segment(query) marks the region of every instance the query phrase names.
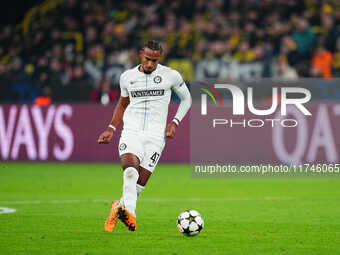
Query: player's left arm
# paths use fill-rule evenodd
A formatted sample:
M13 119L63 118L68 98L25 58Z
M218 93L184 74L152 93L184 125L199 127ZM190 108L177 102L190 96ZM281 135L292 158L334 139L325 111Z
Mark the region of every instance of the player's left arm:
M177 94L181 101L180 103L176 114L172 121L169 123L166 129L166 138L174 138L176 132L176 128L184 117L190 108L192 103L192 101L190 93L187 87L180 74L176 71L175 84L172 88L175 93Z

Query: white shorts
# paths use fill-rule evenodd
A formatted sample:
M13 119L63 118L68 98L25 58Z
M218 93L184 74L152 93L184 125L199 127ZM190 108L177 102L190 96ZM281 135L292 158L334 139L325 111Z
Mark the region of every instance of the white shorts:
M148 135L141 132L136 133L129 131L123 131L120 139L118 148L119 152L119 157L126 153L131 153L137 156L140 162L140 166L152 172L155 168L162 153L163 149L165 145L165 140Z

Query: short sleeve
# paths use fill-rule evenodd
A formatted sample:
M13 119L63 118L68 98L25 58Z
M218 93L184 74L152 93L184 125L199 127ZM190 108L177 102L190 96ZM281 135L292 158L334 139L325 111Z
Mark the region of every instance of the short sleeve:
M172 70L173 73L172 78L172 87L173 89L177 89L183 85L185 84L183 79L179 72L175 70Z
M124 74L125 73L121 74L119 83L120 83L121 96L124 97L128 97L129 95L128 90L127 81Z

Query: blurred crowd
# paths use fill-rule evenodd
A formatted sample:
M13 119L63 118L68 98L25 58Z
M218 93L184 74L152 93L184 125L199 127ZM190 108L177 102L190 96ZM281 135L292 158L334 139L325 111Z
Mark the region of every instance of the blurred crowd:
M42 4L29 10L20 24L1 26L0 33L0 79L2 84L0 100L14 102L35 102L39 104L48 104L57 92L62 87L65 94L70 87L85 96L81 99L107 104L117 100L119 96L119 75L126 69L138 64L138 49L146 40L153 39L160 40L165 50L162 62L178 70L186 80L216 79L221 80L261 77L274 77L284 79L296 79L300 77L321 77L325 78L340 77L340 1L335 0L168 0L127 0L123 1L105 0L47 0Z

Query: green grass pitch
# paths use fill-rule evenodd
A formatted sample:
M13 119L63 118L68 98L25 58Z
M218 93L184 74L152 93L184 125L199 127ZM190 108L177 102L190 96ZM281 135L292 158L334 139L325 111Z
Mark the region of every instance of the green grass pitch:
M138 228L136 232L130 232L119 222L113 233L103 232L103 224L109 212L110 200L121 198L122 172L118 164L75 164L53 163L1 163L0 164L0 207L14 208L17 212L0 215L0 254L55 254L125 254L234 254L269 254L300 254L312 255L340 254L340 179L259 179L191 179L188 165L160 164L139 199L137 206L137 220ZM205 221L205 227L199 236L186 237L179 233L176 227L177 216L186 209L194 209L199 211Z

